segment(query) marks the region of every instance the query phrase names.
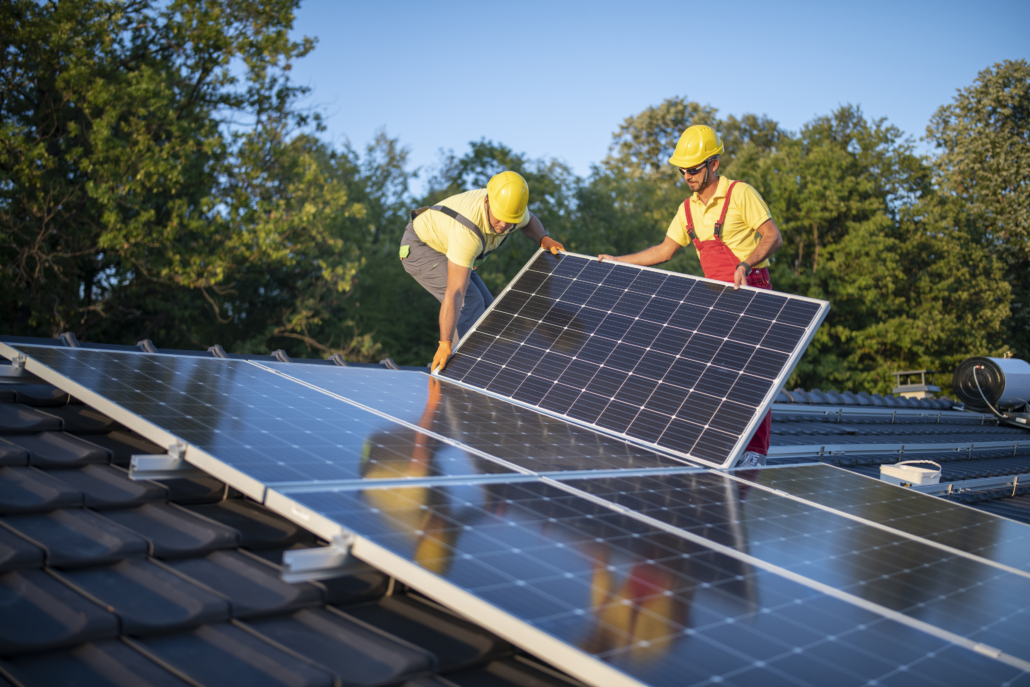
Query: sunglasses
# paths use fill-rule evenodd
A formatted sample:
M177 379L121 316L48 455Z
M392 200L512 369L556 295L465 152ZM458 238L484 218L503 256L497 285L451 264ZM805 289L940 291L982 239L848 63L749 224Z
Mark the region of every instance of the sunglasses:
M686 174L692 176L699 174L703 170L707 168L708 163L707 159L705 162L697 166L690 168L678 168L682 174Z

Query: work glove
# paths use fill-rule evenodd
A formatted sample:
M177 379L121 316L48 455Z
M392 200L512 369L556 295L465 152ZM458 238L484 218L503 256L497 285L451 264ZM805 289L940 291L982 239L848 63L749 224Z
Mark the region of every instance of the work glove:
M440 341L438 349L431 364L431 372L436 373L444 368L452 353L451 341Z
M545 250L549 250L554 255L558 255L559 250L564 252L566 250L562 244L548 236L544 236L541 240L540 247Z

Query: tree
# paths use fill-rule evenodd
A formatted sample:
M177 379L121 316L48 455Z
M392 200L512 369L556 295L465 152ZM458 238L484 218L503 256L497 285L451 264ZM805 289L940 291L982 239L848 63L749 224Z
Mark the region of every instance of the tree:
M325 293L347 294L361 260L363 206L348 200L346 161L300 132L319 123L294 105L304 89L289 82L290 63L313 48L313 41L288 38L298 0L189 0L157 1L67 0L60 2L10 1L0 12L0 29L5 37L0 83L0 301L9 333L50 336L70 329L82 338L131 343L142 336L160 336L159 345L192 347L216 342L247 348L283 343L299 354L310 344ZM332 346L343 351L354 342L337 340Z
M927 128L927 138L939 152L935 160L938 182L942 189L962 200L991 245L993 251L1007 266L1007 277L1013 288L1012 315L1008 322L1008 342L1019 357L1030 358L1030 203L1030 64L1025 59L998 63L982 71L972 85L959 91L952 102L938 109Z

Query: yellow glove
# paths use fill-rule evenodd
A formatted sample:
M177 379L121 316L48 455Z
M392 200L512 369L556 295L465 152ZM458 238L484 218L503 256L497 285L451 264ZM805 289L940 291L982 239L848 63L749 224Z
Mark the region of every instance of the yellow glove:
M566 250L562 244L547 236L541 238L540 247L545 250L549 250L553 255L557 255L559 250L564 252Z
M439 346L431 365L431 372L435 373L443 369L452 353L451 341L440 341Z

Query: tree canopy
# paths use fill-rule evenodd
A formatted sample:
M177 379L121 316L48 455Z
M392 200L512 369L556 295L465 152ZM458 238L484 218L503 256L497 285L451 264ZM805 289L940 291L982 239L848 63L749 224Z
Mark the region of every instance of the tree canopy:
M994 64L935 113L926 132L934 154L925 155L887 119L869 119L858 106L844 105L790 133L765 114L722 115L714 106L675 96L624 119L613 133L608 155L581 178L559 159L532 159L496 141L473 141L465 151L446 151L431 170L411 170L403 144L382 132L362 150L322 141L319 114L299 106L306 90L289 80L293 63L315 48L313 40L289 38L298 0L61 0L11 0L0 9L0 30L6 38L0 72L0 324L4 333L50 337L71 330L81 339L125 344L149 337L162 347L195 348L220 343L227 349L256 353L282 348L295 358L342 353L351 359L426 364L435 348L438 303L403 272L396 250L410 210L484 184L504 168L519 171L531 185L531 209L568 249L582 253L630 253L660 242L687 189L667 160L684 128L699 122L715 127L724 141L721 172L752 185L763 195L785 239L771 266L775 289L830 300L832 312L796 371L792 384L889 392L894 369L933 368L947 374L967 355L1030 355L1030 156L1030 65L1024 60ZM486 284L497 294L537 248L517 235L479 270ZM683 249L664 268L700 275L695 251ZM425 177L420 198L410 191L416 174Z

